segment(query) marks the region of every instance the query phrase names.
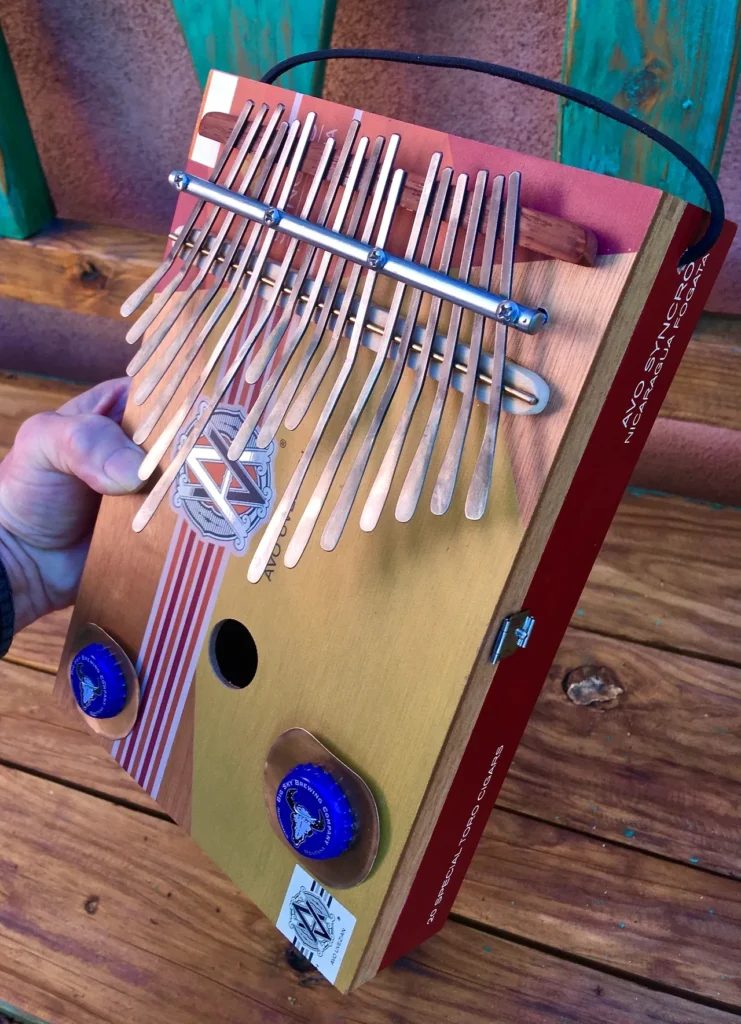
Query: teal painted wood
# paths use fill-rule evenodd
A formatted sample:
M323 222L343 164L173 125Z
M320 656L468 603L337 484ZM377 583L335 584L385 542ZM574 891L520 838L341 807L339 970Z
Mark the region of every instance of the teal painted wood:
M0 236L22 239L39 231L54 217L54 209L29 125L6 43L0 29Z
M569 0L567 16L562 77L564 81L609 101L660 129L694 153L714 174L718 172L738 82L741 35L741 0ZM576 104L562 101L559 113L556 146L556 160L659 187L690 201L703 205L703 193L688 171L670 155L644 137Z
M0 1000L0 1012L5 1018L18 1024L46 1024L39 1018L29 1016L11 1006L10 1004Z
M172 0L202 87L212 68L257 79L276 63L295 54L329 46L337 0ZM320 95L323 83L323 66L305 64L282 77L278 84L307 94Z

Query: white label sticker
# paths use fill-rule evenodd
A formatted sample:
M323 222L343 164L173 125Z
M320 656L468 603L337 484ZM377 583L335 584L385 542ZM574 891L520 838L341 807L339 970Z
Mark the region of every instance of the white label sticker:
M292 942L301 954L309 960L331 983L335 982L357 919L300 866L296 864L277 923L277 929Z

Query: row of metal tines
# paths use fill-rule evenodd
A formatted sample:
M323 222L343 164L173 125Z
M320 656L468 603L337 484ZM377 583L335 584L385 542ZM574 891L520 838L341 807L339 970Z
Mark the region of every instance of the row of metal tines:
M148 524L241 368L248 383L261 382L257 397L229 448L227 460L238 461L248 443L267 448L282 424L293 430L306 416L329 373L335 377L308 443L260 538L247 575L254 583L261 578L354 368L380 272L292 238L283 242L283 255L261 300L260 289L279 233L269 222L251 223L232 212L224 214L213 238L219 207L201 201L196 204L162 265L121 307L125 317L137 309L170 270L168 282L126 334L129 344L145 339L127 368L130 375L143 372L132 397L138 405L153 397L151 408L135 431L134 440L141 444L162 424L141 467L141 479L149 479L185 425L188 431L134 518L135 531ZM431 156L404 255L427 268L438 253L436 271L448 275L459 234L463 237L457 279L470 280L477 234L484 233L477 286L507 297L511 292L520 182L517 171L509 176L503 214L504 177L493 177L487 209L488 171L479 171L471 189L467 174L454 175L438 152ZM304 197L299 216L382 250L387 241L404 184L404 170L394 167L401 138L359 136L359 121L353 121L339 146L328 136ZM285 564L295 566L308 543L360 419L392 354L392 369L321 537L321 547L331 551L340 539L379 433L409 360L423 302L423 290L396 283L372 365L286 549ZM245 105L209 179L279 211L287 208L315 129L316 115L286 123L284 107ZM486 325L494 327L487 418L465 504L467 518L480 519L488 502L504 383L507 325L473 315L460 407L432 494L431 511L440 516L450 507L475 399ZM359 525L368 532L375 527L386 502L431 362L443 303L439 297L430 298L409 394L363 508ZM434 400L396 504L396 519L408 522L416 510L432 458L454 369L464 309L452 304L439 363ZM219 334L196 379L163 425L162 420L206 341ZM215 369L227 354L208 400L199 404L192 421L187 420ZM493 289L494 257L500 221L504 222L499 280ZM253 302L262 302L246 336L232 349ZM211 239L205 257L198 240Z

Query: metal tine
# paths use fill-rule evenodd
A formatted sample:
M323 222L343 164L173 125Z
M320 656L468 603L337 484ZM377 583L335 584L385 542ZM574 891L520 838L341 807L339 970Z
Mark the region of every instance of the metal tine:
M449 508L459 472L463 449L470 421L478 380L478 366L481 353L485 319L481 314L474 314L467 366L457 420L434 489L431 502L431 511L438 516L444 514ZM498 175L493 181L479 281L479 287L491 290L494 259L504 184L504 175Z
M205 278L217 262L222 247L235 218L235 214L229 212L224 218L222 225L192 283L158 326L143 343L128 365L127 374L132 377L142 368L155 352ZM238 191L245 194L258 171L267 140L272 136L284 110L280 105L275 111L244 175ZM215 284L208 292L205 300L199 303L195 316L191 316L186 326L168 347L168 353L175 354L179 349L215 293ZM254 121L237 158L239 165L243 163L250 151L255 137L269 108L267 104L263 104ZM159 375L152 374L152 384L144 397L147 397L171 360L171 355L169 361L165 358L162 362L163 368ZM266 175L262 175L263 184Z
M410 301L392 370L368 430L344 484L336 505L329 519L321 540L322 547L326 550L333 550L340 538L358 491L373 448L402 376L410 349L412 336L416 327L423 294L421 290L413 289ZM433 256L438 237L453 171L448 166L441 174L420 263L423 266L429 266Z
M129 329L125 337L128 343L132 344L139 340L157 316L164 308L198 258L200 247L196 245L188 253L184 260L183 265L161 293L155 296L150 305ZM219 208L214 205L210 209L206 218L200 229L200 238L206 239L220 212ZM236 160L224 179L223 186L230 189L241 168L241 160ZM250 144L254 143L257 133L251 133Z
M263 232L261 245L251 276L227 325L223 330L197 380L189 391L175 416L170 420L142 462L139 472L142 479L146 479L164 456L186 416L190 407L196 400L218 360L239 328L257 289L261 273L276 235L275 229L269 228ZM309 143L315 120L315 115L310 114L304 123L298 143L294 150L293 145L302 123L295 120L289 129L284 148L285 157L293 148L293 154L276 206L282 209L289 200L297 174ZM241 363L264 326L264 319L258 329L253 328L247 340L240 345ZM284 157L276 167L273 177L275 182L279 181L285 162Z
M174 371L157 398L156 403L147 419L139 426L136 437L146 438L182 382L197 355L242 285L254 250L263 232L263 225L253 224L240 259L229 284L203 328L181 356ZM291 144L284 144L290 126L284 121L278 129L267 154L254 189L256 193L261 193L266 181L270 179L264 198L271 203L277 189L291 151ZM231 267L231 258L236 252L250 224L242 218L241 223L232 244L229 260L224 260L219 277L223 282ZM134 404L141 404L151 392L150 376L158 375L158 380L153 382L154 387L159 379L159 363L147 375L134 396Z
M246 368L245 373L246 383L255 384L266 368L288 327L296 311L296 307L301 297L302 289L318 247L314 245L308 247L288 297L284 315ZM348 161L360 124L359 120L353 120L347 133L321 208L316 223L320 226L325 226L328 219Z
M426 379L442 303L438 297L432 297L418 361L410 394L365 503L360 520L361 529L369 533L374 529L383 510L416 406ZM468 179L467 174L460 174L456 182L439 268L441 272L448 273L463 207Z
M257 447L266 447L275 436L292 401L319 346L334 311L334 303L339 290L347 263L345 259L335 258L334 267L316 326L308 343L293 373L281 392L261 428L257 438ZM356 199L346 233L350 237L355 237L385 141L381 135L375 141L361 178ZM288 350L297 348L309 324L320 295L325 277L333 257L330 253L324 253L315 283L300 322L299 329ZM369 140L364 137L359 145L361 161ZM271 384L272 379L260 390L276 386ZM348 182L347 200L352 199ZM334 226L338 230L344 225L344 216L343 222ZM278 368L282 374L285 368L282 364ZM343 316L342 309L336 315Z
M291 239L288 243L284 256L271 288L258 317L242 347L244 354L243 360L249 354L275 311L283 292L287 278L300 243L298 239ZM302 219L307 220L316 201L320 187L330 164L336 141L330 136L326 141L319 164L310 184L310 188L300 213ZM262 264L256 264L253 272L259 274L267 259L267 249ZM315 116L310 114L308 119Z
M351 269L343 299L330 341L314 371L294 402L286 417L285 424L289 430L295 429L303 419L320 387L339 348L363 267L355 263ZM361 239L366 244L370 242L380 208L385 185L383 189L376 187ZM388 174L400 142L400 136L392 135L389 140L381 172L380 182L384 174Z
M324 251L309 294L305 299L304 308L296 328L291 334L277 363L267 380L263 384L236 438L233 446L235 450L242 441L240 434L245 438L250 438L304 335L316 310L332 256ZM369 141L367 137L362 137L358 144L334 221L333 230L338 231L342 228L363 163ZM292 318L294 312L289 299L289 309L281 322L287 322L289 310Z
M502 399L503 383L506 356L507 326L498 322L495 327L491 390L484 435L466 500L465 514L468 519L477 520L482 517L487 506L491 482ZM509 175L505 210L502 255L500 293L506 297L511 296L519 207L521 173L516 171Z
M359 314L345 361L319 417L318 421L276 509L264 531L248 569L248 580L255 583L260 579L268 563L275 544L283 528L296 499L334 409L352 369L360 342L364 317ZM399 169L394 173L383 213L376 244L380 246L384 244L400 197L405 175L403 170ZM370 302L378 274L372 269L367 272L359 305L366 310ZM386 191L387 178L382 175L387 166L385 160L376 190ZM290 558L287 550L285 564L289 566L295 565L306 542L300 546L299 556L294 559L295 546Z
M178 411L161 434L140 466L139 475L142 480L150 475L176 435L190 409L197 400L224 351L239 327L251 298L257 288L263 268L276 235L275 228L268 228L248 285L232 318L216 344L198 379L190 389ZM197 442L202 430L231 384L254 341L252 334L240 347L220 380L215 384L212 395L197 414L190 431L140 508L131 525L137 533L146 526ZM290 198L294 183L309 144L315 121L315 115L311 114L306 118L276 207L283 208ZM299 122L295 121L290 130L286 146L291 145ZM169 441L163 442L164 437L169 437Z
M187 372L186 360L180 360L177 371L160 394L146 419L135 429L134 439L139 445L154 428L168 407L174 391ZM141 479L146 478L164 456L182 421L176 422L180 416L184 417L187 411L182 402L179 411L170 421L151 448L139 471L148 466L152 460L155 464ZM237 314L242 315L246 305L256 290L260 274L252 275L227 329L221 334L206 364L213 369L217 356L214 352L223 352L231 332L236 327L238 319ZM295 121L289 130L271 175L269 193L273 195L285 169L301 124ZM271 241L275 231L263 231L260 223L253 231L241 263L237 271L247 267L248 253L260 238ZM194 399L193 388L205 384L207 379L202 375L183 400Z
M315 452L352 372L361 343L367 313L379 274L371 268L366 274L358 308L357 315L343 364L323 409L307 449ZM298 563L308 543L323 506L345 448L352 433L351 429L347 439L336 458L334 451L299 521L286 550L284 563L289 569ZM394 173L375 244L382 249L386 244L398 203L400 199L406 174L403 169L398 169Z
M312 503L319 500L323 504L361 416L369 400L388 357L393 343L396 326L407 285L397 282L388 312L384 330L374 361L351 413L338 439L312 496ZM442 154L438 152L432 155L408 241L405 258L410 261L414 259L420 241L432 194L442 159ZM347 518L350 504L343 514L336 506L322 534L321 545L325 550L333 550L338 541ZM431 223L428 234L436 234ZM410 321L409 332L413 331L413 321Z
M174 244L162 262L149 277L123 303L120 312L123 317L127 317L139 307L169 270L187 242L190 234L205 205L204 201L200 201L195 204ZM215 183L223 170L229 157L236 146L254 105L253 101L249 100L240 113L212 172L208 180Z
M407 522L411 519L417 507L422 492L436 442L449 389L464 307L453 305L451 310L449 325L443 352L443 360L440 367L435 396L424 430L398 498L395 515L398 521ZM459 272L459 279L467 282L470 276L474 250L488 176L487 170L480 170L477 176L469 211Z

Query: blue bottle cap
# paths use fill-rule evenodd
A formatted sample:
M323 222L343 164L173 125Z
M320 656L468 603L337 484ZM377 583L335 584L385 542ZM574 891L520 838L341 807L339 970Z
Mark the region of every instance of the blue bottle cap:
M327 769L314 764L300 764L286 775L278 788L276 796L276 808L279 824L287 840L296 851L307 858L322 860L340 856L351 846L355 838L356 826L350 802L339 784Z
M115 654L103 644L95 642L87 645L75 655L70 666L70 680L75 700L86 716L103 719L113 718L123 710L127 697L127 688L124 674Z

